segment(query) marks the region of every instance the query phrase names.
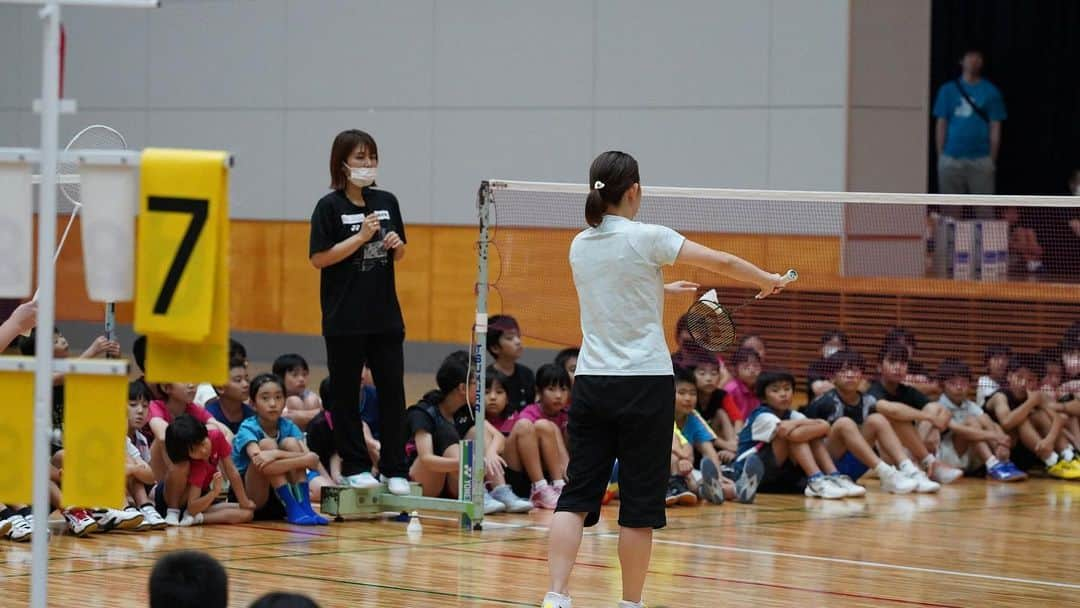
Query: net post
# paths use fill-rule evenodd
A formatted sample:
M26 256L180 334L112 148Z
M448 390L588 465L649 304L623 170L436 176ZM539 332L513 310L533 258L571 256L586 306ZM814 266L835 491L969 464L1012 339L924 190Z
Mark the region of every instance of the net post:
M49 262L54 252L56 237L56 173L58 157L58 127L60 108L60 2L49 2L38 12L43 24L42 106L40 131L42 184L39 195L37 271L39 288L35 353L36 360L34 412L32 513L33 517L31 585L30 604L33 608L45 608L47 604L49 495L49 465L51 436L53 341L55 314L55 265Z
M475 439L472 463L472 474L479 477L479 482L473 481L470 498L477 509L477 517L471 526L478 529L482 526L484 489L483 476L484 467L485 411L484 404L486 373L487 302L488 288L488 232L493 195L489 182L485 180L481 183L478 193L477 202L479 230L476 293L476 312L473 330L474 351L472 356L475 369L476 387L472 406L475 426ZM462 516L463 527L467 527L466 517Z

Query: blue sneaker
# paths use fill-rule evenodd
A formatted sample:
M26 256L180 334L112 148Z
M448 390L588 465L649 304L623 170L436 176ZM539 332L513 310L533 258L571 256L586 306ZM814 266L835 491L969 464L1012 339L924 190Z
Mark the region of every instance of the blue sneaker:
M986 478L995 481L1008 481L1010 477L1010 473L1007 462L999 462L991 467L987 468Z
M760 483L764 475L764 465L757 453L752 453L743 458L741 465L741 473L735 482L736 488L736 500L741 503L747 504L752 503L756 495Z
M1018 468L1015 464L1010 461L1003 462L1004 463L1010 476L1004 481L1020 481L1028 479L1028 474L1022 470Z

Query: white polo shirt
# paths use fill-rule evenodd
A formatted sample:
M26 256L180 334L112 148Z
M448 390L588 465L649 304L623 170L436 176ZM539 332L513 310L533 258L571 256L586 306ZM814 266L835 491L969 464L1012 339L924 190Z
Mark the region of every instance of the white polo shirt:
M674 374L662 326L664 295L664 285L661 267L675 262L686 238L669 228L636 222L614 215L605 215L600 225L579 233L571 244L569 257L579 301L583 342L577 364L576 375L644 376Z

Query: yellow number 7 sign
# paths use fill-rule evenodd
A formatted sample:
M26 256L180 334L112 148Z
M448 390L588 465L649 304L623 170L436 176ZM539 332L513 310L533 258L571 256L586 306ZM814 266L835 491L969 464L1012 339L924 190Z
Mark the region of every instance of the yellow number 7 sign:
M215 151L148 149L143 152L141 164L142 190L138 228L135 316L135 331L147 335L147 376L151 381L176 382L204 382L227 377L228 306L227 285L228 221L228 186L227 153Z

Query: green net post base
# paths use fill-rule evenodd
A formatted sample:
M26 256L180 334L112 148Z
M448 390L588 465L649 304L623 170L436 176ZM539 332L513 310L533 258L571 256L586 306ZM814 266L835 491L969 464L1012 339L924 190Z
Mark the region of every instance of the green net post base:
M372 516L385 512L406 512L414 510L441 511L461 514L463 527L473 528L472 522L481 522L482 510L473 503L459 500L423 497L421 485L410 482L410 494L405 496L392 495L385 484L372 488L363 489L344 486L331 486L322 488L321 514L334 517L339 521L348 516Z

